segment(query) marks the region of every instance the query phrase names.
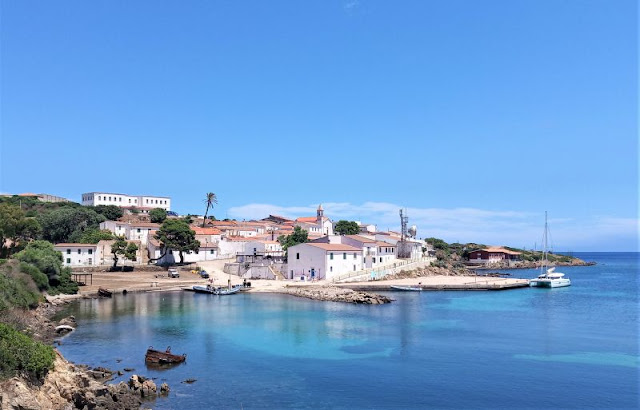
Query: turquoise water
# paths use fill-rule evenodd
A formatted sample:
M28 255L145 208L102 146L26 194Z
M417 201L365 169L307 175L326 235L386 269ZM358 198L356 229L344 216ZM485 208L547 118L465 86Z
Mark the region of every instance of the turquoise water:
M599 265L558 269L572 279L572 287L555 289L527 288L507 291L390 293L397 301L385 306L360 306L314 301L282 295L245 294L223 297L186 293L119 295L111 300L83 300L71 306L66 313L76 315L80 327L61 342L60 351L71 361L115 369L136 368L135 372L169 382L172 389L169 397L151 404L157 409L198 408L497 408L637 408L639 404L638 301L638 253L632 253L575 254ZM187 363L164 371L145 368L144 353L149 344L161 349L171 344L174 353L188 353ZM516 277L534 277L536 272L510 271ZM180 383L187 378L198 379L194 384Z

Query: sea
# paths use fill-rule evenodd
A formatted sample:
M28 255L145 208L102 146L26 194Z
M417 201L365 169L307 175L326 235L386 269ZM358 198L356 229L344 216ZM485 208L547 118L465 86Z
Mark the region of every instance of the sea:
M573 253L577 257L598 263L593 266L557 268L573 281L571 287L552 289L528 288L497 291L453 291L387 292L395 300L392 304L370 306L308 300L286 295L244 293L226 297L183 292L116 295L111 299L82 300L70 305L61 315L75 315L79 328L60 341L59 351L72 362L115 369L134 368L113 382L125 381L134 373L154 378L156 383L169 383L170 395L145 404L154 409L255 408L294 409L529 408L639 408L639 253ZM143 355L149 346L187 354L186 363L167 369L146 368ZM512 277L533 278L539 273L534 270L509 270Z

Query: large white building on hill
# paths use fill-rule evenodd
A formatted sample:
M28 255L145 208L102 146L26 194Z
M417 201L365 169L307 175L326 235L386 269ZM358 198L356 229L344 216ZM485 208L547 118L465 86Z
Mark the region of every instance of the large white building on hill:
M171 198L169 197L142 195L139 196L114 193L100 192L90 192L82 194L82 205L86 206L109 205L113 205L124 208L136 208L141 210L159 208L169 211L171 206Z

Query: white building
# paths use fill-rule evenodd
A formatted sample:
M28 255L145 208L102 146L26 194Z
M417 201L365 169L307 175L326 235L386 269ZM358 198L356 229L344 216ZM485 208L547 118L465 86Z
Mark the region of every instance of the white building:
M138 222L134 222L130 223L117 221L105 221L100 224L100 229L108 230L117 236L123 236L128 240L135 240L139 241L143 244L147 244L149 238L152 233L159 229L161 225L156 223Z
M253 240L245 243L244 253L247 255L258 254L264 256L280 257L284 255L284 252L280 243L276 241L266 240Z
M288 248L288 258L287 275L289 279L308 280L316 280L330 279L334 276L342 274L351 271L363 270L363 250L356 247L344 244L309 242L310 243L299 244Z
M317 210L317 215L314 217L303 217L297 218L295 222L295 226L299 226L306 231L311 235L333 235L333 223L329 218L324 216L324 212L321 203Z
M90 192L82 194L82 205L86 206L109 205L113 205L124 208L136 208L142 210L150 210L156 208L161 208L167 211L169 211L171 207L171 201L170 197L139 195L140 196L103 192Z
M179 252L169 249L163 254L164 250L159 241L153 238L150 238L147 246L149 258L155 260L155 264L174 264L180 262ZM183 251L183 260L185 263L206 261L218 259L218 246L214 244L209 243L207 244L201 244L200 248L196 251Z
M97 254L98 245L94 244L66 243L54 244L54 249L61 252L63 257L63 265L72 267L77 266L94 266L98 264L99 257Z

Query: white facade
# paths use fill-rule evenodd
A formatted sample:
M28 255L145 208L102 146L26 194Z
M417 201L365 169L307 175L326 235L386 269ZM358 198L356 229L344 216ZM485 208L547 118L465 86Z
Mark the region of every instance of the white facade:
M179 252L169 249L163 257L162 256L163 249L158 241L153 239L148 242L147 247L150 259L154 259L156 264L174 264L180 262ZM217 246L210 244L201 246L196 253L196 251L183 252L183 260L185 263L198 262L218 259L218 250Z
M245 243L244 253L248 255L256 253L258 254L276 256L283 256L284 252L280 243L276 241L261 240L254 240Z
M139 241L143 244L147 244L149 238L152 233L160 228L161 224L140 222L138 223L130 223L115 221L107 221L100 223L100 229L110 230L115 236L123 236L128 240L135 240Z
M289 279L305 280L324 279L330 279L334 276L340 275L348 272L362 270L364 265L362 263L363 259L362 250L355 247L343 244L319 243L304 243L288 248L287 275Z
M240 254L244 253L246 244L252 239L249 238L236 237L232 238L224 238L218 243L220 255L232 258L236 256L239 252Z
M102 192L90 192L82 194L82 205L86 206L109 205L113 205L125 208L129 208L133 207L140 208L147 208L151 209L156 208L161 208L169 212L171 205L171 200L169 197L153 196L140 196Z
M94 266L98 264L97 245L93 244L63 243L54 245L54 249L61 252L63 257L63 266Z

